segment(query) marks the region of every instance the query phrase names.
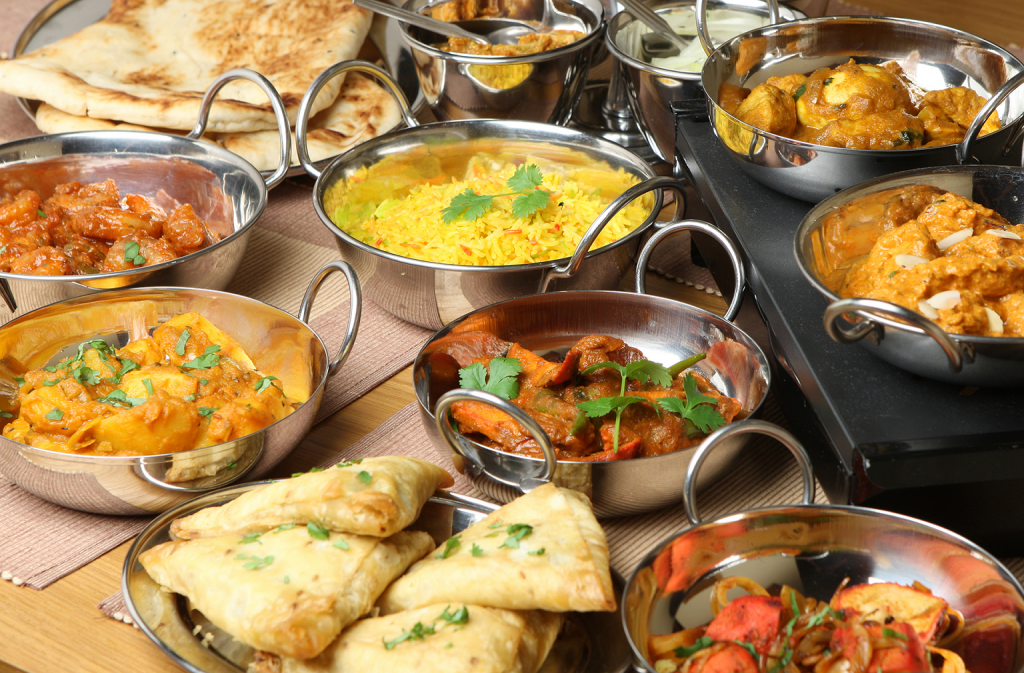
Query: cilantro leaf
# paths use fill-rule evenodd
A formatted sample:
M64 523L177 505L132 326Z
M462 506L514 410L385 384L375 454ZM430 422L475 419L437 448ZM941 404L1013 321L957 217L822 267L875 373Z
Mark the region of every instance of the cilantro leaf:
M458 535L448 539L446 543L445 548L441 553L435 555L435 558L442 559L446 559L456 552L461 546L460 536Z
M518 359L497 357L491 359L489 377L483 364L478 362L460 370L460 385L464 388L483 390L494 394L507 400L517 397L519 393L519 385L517 377L522 370L522 365Z
M790 662L793 656L793 650L787 647L785 648L783 656L781 657L776 665L769 669L769 673L777 673L785 669Z
M256 382L254 388L257 394L261 393L268 388L273 387L272 381L278 380L277 377L271 376L264 376Z
M479 557L483 556L483 549L474 543L471 549L471 555L474 557Z
M123 390L118 389L113 391L104 397L97 398L96 401L114 406L119 406L124 408L128 408L140 405L146 401L144 398L129 398Z
M333 546L342 550L348 550L350 547L346 540L340 539L333 543Z
M175 352L179 355L185 355L185 347L187 342L191 335L188 329L186 328L182 330L182 331L175 348Z
M257 532L245 535L240 542L240 544L249 544L255 542L261 544L263 543L259 539L263 534Z
M296 523L290 523L288 524L284 524L280 525L270 532L277 533L295 528Z
M141 255L139 243L133 241L129 241L125 243L124 250L124 261L133 263L138 266L145 264L146 258Z
M889 638L894 638L906 641L909 638L903 633L895 630L891 628L886 627L882 629L882 636Z
M545 547L544 549L543 547L539 549L534 551L528 552L528 555L539 556L541 556L545 554Z
M712 639L707 636L702 636L696 640L692 646L675 648L674 653L677 658L687 658L699 651L710 647L713 643Z
M665 398L658 400L658 404L665 410L678 414L684 419L688 419L703 432L707 434L725 425L725 420L715 408L717 401L713 398L703 395L697 388L696 380L692 373L687 373L684 380L685 401L677 398Z
M56 379L52 380L45 380L43 383L44 387L52 387L56 385L60 382L61 379Z
M236 559L242 560L249 559L242 567L248 570L257 570L265 567L271 564L274 560L274 556L270 555L264 557L260 557L253 555L237 554Z
M346 461L336 464L336 468L343 468L352 466L360 464L362 461L361 457L360 459L355 459L350 461Z
M617 412L634 403L639 402L646 402L645 398L630 396L624 396L620 397L605 397L578 403L576 406L583 411L589 418L599 418L613 412Z
M505 184L510 189L516 192L522 192L534 189L542 185L543 177L539 168L535 163L523 166L519 166Z
M0 410L0 417L5 418L13 418L13 414L9 412Z
M154 390L152 382L150 379L144 379L142 382L149 396L151 396L154 394Z
M487 195L477 195L472 188L467 188L465 191L453 198L449 205L442 209L442 219L445 224L450 223L460 219L475 220L485 213L492 206L493 196Z
M93 386L99 384L100 380L99 372L90 368L84 364L82 364L72 370L72 376L80 383L87 386Z
M314 539L325 540L329 539L331 533L324 527L314 522L309 522L307 525L307 530L310 536L314 538Z
M37 215L41 218L45 218L49 219L45 212L41 209L37 209Z
M207 369L220 364L220 360L217 354L221 349L220 345L214 344L205 349L204 354L182 364L181 367L193 369Z
M16 376L12 378L14 379L14 380L18 386L22 386L26 383L24 377Z
M529 192L519 196L512 202L512 216L518 219L525 218L546 207L550 201L550 192L538 189L534 189Z
M48 419L54 421L59 421L63 419L64 413L60 408L54 408L44 416Z
M372 481L372 476L368 471L363 470L358 473L357 477L360 482L367 485Z
M129 372L140 368L139 365L132 360L128 359L123 359L121 365L121 369L112 377L107 378L107 381L115 385L120 384L123 376Z
M450 606L447 606L441 614L434 620L437 621L443 620L448 625L460 625L468 623L469 617L468 607L463 605L453 613L449 612Z
M519 548L520 541L532 533L533 528L530 524L518 523L507 527L506 531L509 536L498 548Z
M205 417L209 417L218 410L217 408L203 407L199 407L198 411L201 416Z

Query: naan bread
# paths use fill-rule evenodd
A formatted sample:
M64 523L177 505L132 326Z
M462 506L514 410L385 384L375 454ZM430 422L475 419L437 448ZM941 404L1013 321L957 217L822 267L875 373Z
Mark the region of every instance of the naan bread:
M314 522L331 530L381 537L393 535L416 520L424 504L438 488L448 488L454 484L452 477L442 468L429 462L410 457L385 456L365 459L279 481L245 493L223 506L206 508L172 523L171 532L176 538L185 539L267 531L281 525Z
M356 56L369 30L373 14L342 0L114 0L107 17L64 39L14 59L0 61L0 92L45 102L69 114L162 128L188 130L195 126L203 93L217 76L235 67L248 67L266 76L282 96L293 124L300 101L314 79L330 65ZM272 106L264 93L254 84L238 79L222 87L210 113L210 132L252 131L276 128ZM328 82L312 106L314 114L335 100L344 80L339 76Z
M443 603L393 615L362 620L350 626L318 657L306 661L258 653L248 673L389 673L401 671L415 671L419 673L535 673L543 662L558 636L563 620L563 614L538 611L519 612L468 605ZM421 639L408 639L388 649L384 642L391 642L412 631L417 623L435 630ZM442 614L454 615L464 606L469 616L465 624L453 625L440 618Z
M613 611L616 605L610 574L607 541L586 497L577 492L546 484L504 506L445 543L388 588L377 603L384 615L437 603L454 602L517 610L582 611ZM527 534L522 524L532 527Z
M335 102L311 118L308 126L307 143L312 161L318 162L338 155L360 143L386 133L401 122L400 106L389 93L369 77L354 72L348 74ZM204 139L211 140L244 158L260 171L272 171L278 167L280 152L279 131L271 130L205 135ZM56 133L93 130L124 130L159 131L183 134L183 132L149 128L126 123L71 115L44 103L37 109L36 125L43 133ZM293 130L291 165L298 165Z
M385 539L316 530L317 535L302 525L254 536L227 536L197 540L167 542L145 551L138 558L149 574L162 588L185 596L213 623L249 646L290 657L305 658L316 656L334 640L343 628L368 612L383 588L434 545L430 535L422 532L402 532Z

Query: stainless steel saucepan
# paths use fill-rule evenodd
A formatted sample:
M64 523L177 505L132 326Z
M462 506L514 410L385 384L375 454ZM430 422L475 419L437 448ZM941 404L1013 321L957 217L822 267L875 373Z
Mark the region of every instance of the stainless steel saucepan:
M634 260L643 237L661 208L663 189L675 191L679 213L684 203L683 186L676 180L657 176L646 162L617 145L580 131L547 124L499 120L463 120L418 126L400 92L381 69L364 62L344 62L331 67L318 77L304 98L296 121L297 153L304 168L317 179L312 198L319 218L335 237L342 256L354 266L366 286L367 296L386 310L406 321L436 330L467 312L507 299L551 290L616 288ZM475 153L500 151L511 156L539 155L571 168L603 163L636 177L640 182L614 198L588 229L571 257L551 261L503 266L471 266L428 262L386 252L359 241L338 227L326 212L325 197L334 185L387 159L399 156L411 167L397 178L406 186L419 167L440 164L462 171ZM368 141L334 160L322 172L310 163L305 139L309 105L326 81L346 70L363 71L379 79L402 103L408 128ZM594 240L619 209L647 192L655 192L654 204L646 221L623 238L597 249L590 249ZM425 182L436 175L426 168L419 179Z
M99 456L57 452L25 445L0 436L0 473L34 495L68 508L101 514L134 515L159 513L207 491L267 473L302 440L315 418L327 380L338 372L356 337L362 307L358 278L347 263L330 262L316 273L302 301L297 318L261 301L225 292L182 288L140 288L112 291L63 301L37 310L0 326L0 406L6 412L17 412L19 386L13 379L28 370L50 365L82 344L100 338L115 348L147 335L151 330L175 315L195 310L236 340L262 372L276 377L290 389L308 393L307 399L293 413L257 432L229 442L178 453L140 456ZM337 355L331 359L323 342L307 324L318 289L328 275L340 271L347 277L350 303L347 331Z
M1021 165L1021 134L1024 123L1024 91L1016 90L1024 65L1005 49L973 35L940 25L904 19L877 17L820 17L752 30L720 45L706 60L700 80L707 95L707 108L715 134L747 175L771 188L804 201L817 202L841 190L882 175L915 168L971 163ZM971 88L989 100L962 144L901 150L870 150L829 147L791 139L758 129L730 115L717 103L723 83L752 88L773 76L810 73L818 68L838 66L852 58L869 65L895 60L916 84L928 91L960 86ZM975 138L978 131L991 112L996 110L1003 125L999 131ZM698 6L703 7L707 0L698 0Z
M18 309L23 313L58 300L104 290L134 287L185 286L219 290L227 287L241 263L253 225L266 208L267 190L282 181L288 169L291 146L290 123L280 97L267 79L251 70L236 69L219 76L205 93L196 127L186 137L154 132L107 130L67 133L34 137L0 145L0 197L13 196L22 189L32 189L47 199L59 184L75 181L85 184L113 178L122 194L133 193L191 204L199 217L222 239L206 248L163 263L123 271L71 276L46 276L0 273L0 294L12 312ZM277 118L282 150L279 167L266 179L246 160L210 142L196 140L203 135L212 103L224 83L243 78L259 85L270 98Z

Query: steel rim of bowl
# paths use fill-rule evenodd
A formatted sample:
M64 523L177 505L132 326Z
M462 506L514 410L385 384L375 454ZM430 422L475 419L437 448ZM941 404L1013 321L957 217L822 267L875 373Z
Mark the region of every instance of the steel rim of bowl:
M844 300L823 284L811 266L804 251L810 244L810 234L824 216L851 201L854 193L859 198L879 191L890 183L912 184L912 180L921 177L953 173L972 173L988 168L997 168L1003 170L1009 167L972 165L917 169L899 172L873 178L841 191L823 200L811 209L797 228L793 249L797 264L803 276L831 305ZM976 346L987 346L1003 344L1015 347L1024 346L1024 337L1003 337L957 334L942 331L955 345L965 365L970 363ZM874 325L933 338L925 329L887 315L871 313L865 310L857 310L856 314ZM929 322L941 331L937 324L924 316L919 316L919 322ZM956 371L955 358L947 352L951 367ZM873 329L865 325L863 337ZM905 308L893 303L894 310ZM943 341L935 340L946 351ZM901 311L893 310L894 314Z
M931 147L923 147L895 150L856 149L815 144L778 135L753 126L737 118L723 109L712 95L708 94L708 78L713 56L741 40L774 35L771 31L796 27L810 27L844 21L869 24L904 24L948 33L958 39L966 38L983 46L987 51L996 53L1006 61L1020 65L1020 72L1024 72L1024 64L1012 54L1001 47L975 35L939 24L924 21L889 17L836 16L811 18L755 29L739 35L720 45L707 59L700 78L710 112L726 116L733 123L753 133L752 144L759 137L803 149L842 155L859 156L888 156L898 151L898 156L918 157L948 152L952 147L956 152L960 143ZM1024 117L1024 108L1020 113L1009 120L1004 120L1000 129L985 136L990 137L1010 127ZM990 97L998 92L989 92Z
M602 18L594 15L590 8L577 0L562 0L578 11L582 8L587 13L582 18L589 28L588 33L582 38L572 43L556 49L520 56L500 56L465 54L445 51L417 40L409 34L409 24L399 22L400 31L402 38L410 48L416 49L442 60L478 65L501 65L530 64L554 59L588 47L601 37ZM412 6L416 0L409 0L401 6L408 11L423 11L440 2L430 2L417 9Z
M642 570L650 568L657 557L670 545L681 537L713 529L722 524L757 516L762 517L794 511L828 514L834 512L847 517L881 519L945 541L957 544L973 555L981 558L1000 573L1002 577L1019 596L1024 596L1024 587L1002 563L988 552L970 540L952 531L922 520L893 512L849 505L794 504L762 507L725 515L687 528L662 540L646 554L629 576L624 587L620 614L622 625L635 661L640 663L646 673L656 673L636 645L630 627L626 606L626 598L632 594L634 582ZM684 591L690 589L692 585L679 590ZM715 568L716 573L722 568Z
M1 332L31 318L39 311L62 304L69 310L79 303L101 302L120 298L112 295L147 294L153 293L174 294L179 292L209 294L233 300L241 300L261 305L289 319L300 322L318 342L324 354L323 372L317 385L312 391L309 397L300 407L311 401L319 399L322 391L331 375L328 368L330 362L329 351L321 338L313 328L289 313L270 304L257 299L223 291L182 287L148 287L116 290L58 301L34 310L7 323L0 327ZM105 456L81 455L52 451L8 440L18 445L20 452L47 457L58 457L67 462L114 465L131 465L143 458L150 461L177 456L186 456L193 451L211 451L227 443L183 451L143 456ZM293 414L289 414L256 432L265 432L270 428L289 420ZM170 490L184 492L194 492L173 486ZM210 493L209 489L195 492ZM157 485L153 480L146 480ZM224 485L217 485L218 490Z

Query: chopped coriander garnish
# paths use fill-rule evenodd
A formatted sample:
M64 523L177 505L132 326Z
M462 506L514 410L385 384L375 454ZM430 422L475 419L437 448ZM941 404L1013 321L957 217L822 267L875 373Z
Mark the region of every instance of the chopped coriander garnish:
M47 366L43 368L44 370L51 373L55 373L58 369L54 366Z
M699 651L708 648L714 643L708 636L700 636L692 646L675 648L674 653L677 658L687 658Z
M142 382L149 396L151 396L154 394L154 390L152 382L150 379L144 379Z
M471 555L474 557L481 557L483 554L483 549L474 543L471 549Z
M54 421L59 421L63 419L64 413L60 408L54 408L44 416L48 419Z
M138 243L134 241L129 241L125 243L124 261L131 262L136 265L140 266L145 264L146 258L141 255L140 247Z
M124 359L121 363L121 369L113 377L109 377L107 381L115 385L120 384L123 376L130 371L140 368L138 364L132 360L128 359Z
M249 570L257 570L270 565L274 560L274 556L270 555L264 557L260 557L253 555L238 554L235 559L244 560L248 559L242 568Z
M206 385L210 382L206 379L200 379L199 383L202 385Z
M175 352L179 355L185 355L185 347L187 342L191 335L187 328L184 328L178 340L175 348Z
M272 381L279 380L273 376L264 376L256 382L254 388L257 394L261 393L268 388L273 387Z
M541 548L537 550L528 552L528 555L539 556L541 556L545 554L545 548L541 547L543 548Z
M186 401L191 402L195 401L196 397L195 394L190 394L182 398Z
M687 373L684 379L685 400L672 397L659 399L657 404L667 411L678 414L685 420L689 420L702 432L707 434L725 425L725 420L716 408L717 400L704 395L698 390L696 379L692 373Z
M47 218L48 220L48 217L45 212L41 209L37 209L37 215L42 218Z
M770 669L768 673L778 673L786 668L786 667L790 662L793 656L793 650L787 647L784 651L783 655L777 664Z
M16 376L13 379L19 387L24 385L25 381L24 377Z
M446 624L455 625L460 625L468 623L469 617L468 608L464 605L458 609L453 613L449 612L450 606L449 604L444 610L434 621L444 620Z
M444 621L440 628L450 625L466 625L469 620L469 614L467 606L463 605L453 613L449 612L450 606L446 607L443 612L428 625L418 622L408 631L404 629L400 635L392 640L382 639L385 648L389 651L401 643L410 640L423 640L428 635L435 634L437 630L434 625L439 621Z
M364 470L358 473L358 480L364 484L368 485L371 481L372 475L368 472Z
M10 412L0 410L0 417L7 418L13 418L13 414L9 413Z
M80 383L87 386L98 385L101 379L98 371L92 369L84 364L82 364L73 369L71 373L74 378Z
M192 369L207 369L219 365L220 360L217 354L221 349L220 345L214 344L207 347L202 355L182 364L181 367Z
M329 539L330 535L330 531L321 525L314 522L309 522L307 525L307 530L310 536L314 538L314 539L325 540Z
M501 521L499 520L494 523L489 525L488 524L488 528L493 529L504 527L506 525Z
M549 205L551 192L539 188L543 181L542 173L536 164L520 166L506 182L506 186L513 191L491 195L477 195L473 189L468 188L452 199L448 206L442 209L442 220L447 224L459 219L476 220L491 208L494 197L515 196L512 206L512 217L519 219L527 217Z
M348 550L350 547L346 540L340 539L333 543L333 546L342 550Z
M487 369L479 361L459 370L460 387L468 389L477 389L492 393L507 400L517 397L519 393L519 385L517 377L522 370L521 362L517 359L497 357L491 359Z
M289 584L290 582L290 578L289 576L285 576L283 580L284 585L285 584Z
M235 469L237 466L237 462L232 462L227 465L226 469L229 470Z
M52 380L45 380L42 384L46 387L52 387L56 385L60 382L60 379L56 379Z
M507 526L506 532L510 536L498 547L513 548L519 548L520 541L532 533L533 528L530 524L518 523Z
M147 401L142 398L129 398L123 390L118 389L113 391L104 397L96 398L97 402L105 403L126 408L137 406Z
M290 523L288 524L284 524L280 525L270 532L277 533L295 528L296 523Z
M219 409L217 408L203 407L199 407L198 411L201 416L205 417L209 417Z
M645 359L636 361L624 366L611 361L603 361L586 368L581 374L586 375L604 368L612 369L620 373L620 397L605 397L576 404L589 418L599 418L613 412L615 413L613 453L618 453L621 416L626 407L637 402L645 402L645 398L634 396L626 396L626 386L629 378L642 383L652 382L658 385L667 386L671 384L672 378L666 368L659 364Z
M909 638L903 633L887 627L882 629L882 636L889 638L895 638L906 641Z
M363 459L355 459L350 461L346 461L336 464L336 468L344 468L349 467L355 465L361 464Z
M461 546L460 536L458 535L448 539L446 543L445 548L441 553L435 555L435 558L442 559L446 559L456 552Z
M263 533L251 533L244 536L239 544L249 544L255 542L262 544L259 540Z

